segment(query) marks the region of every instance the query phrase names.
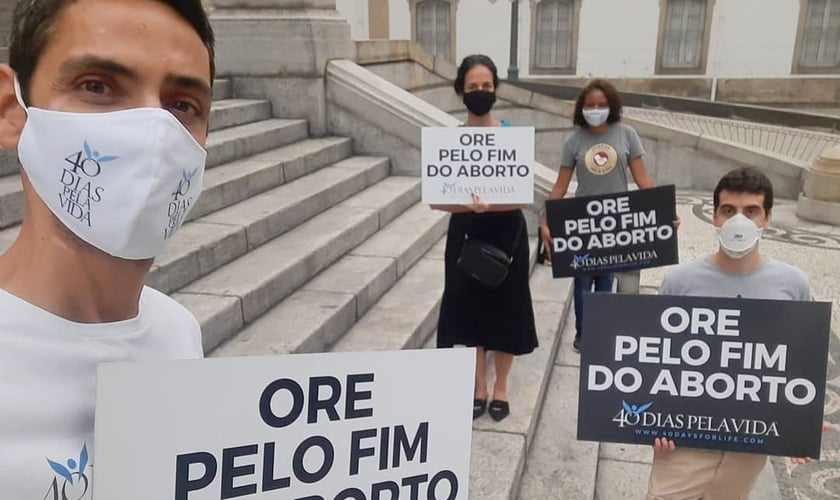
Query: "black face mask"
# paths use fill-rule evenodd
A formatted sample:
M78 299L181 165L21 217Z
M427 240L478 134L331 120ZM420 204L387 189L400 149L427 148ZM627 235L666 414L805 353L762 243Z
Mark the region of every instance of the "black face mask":
M496 96L495 92L479 90L464 94L463 101L468 110L474 115L479 116L483 116L490 112L496 100Z

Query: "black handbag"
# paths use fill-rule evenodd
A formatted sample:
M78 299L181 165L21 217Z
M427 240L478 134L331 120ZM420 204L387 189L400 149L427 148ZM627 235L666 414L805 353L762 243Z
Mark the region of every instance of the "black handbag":
M518 246L522 225L521 223L514 242L513 250L509 254L496 246L474 238L467 237L456 265L459 270L474 279L487 288L494 289L501 285L506 280Z

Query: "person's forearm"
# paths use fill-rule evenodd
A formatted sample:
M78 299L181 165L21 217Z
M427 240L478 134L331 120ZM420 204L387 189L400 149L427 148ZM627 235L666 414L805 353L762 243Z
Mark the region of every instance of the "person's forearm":
M647 189L655 187L655 185L645 166L644 161L640 158L636 158L630 162L630 170L634 180L639 189Z
M638 179L635 179L637 186L641 189L647 189L655 187L655 185L651 177L645 172L644 174L640 175Z

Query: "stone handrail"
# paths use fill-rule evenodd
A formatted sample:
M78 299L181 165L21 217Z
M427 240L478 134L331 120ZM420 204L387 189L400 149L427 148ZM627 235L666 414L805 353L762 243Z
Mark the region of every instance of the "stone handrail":
M836 131L840 130L840 117L804 111L732 102L712 101L705 99L637 92L622 90L621 95L623 104L634 107L660 109L680 113L685 113L717 118L750 121L788 127L811 127ZM574 100L585 83L548 83L538 80L532 79L512 82L510 84L559 99Z

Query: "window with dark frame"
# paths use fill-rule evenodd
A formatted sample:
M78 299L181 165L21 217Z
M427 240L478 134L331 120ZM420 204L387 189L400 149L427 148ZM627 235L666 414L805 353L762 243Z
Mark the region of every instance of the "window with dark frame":
M703 48L705 36L707 0L668 0L666 4L665 20L662 36L662 47L660 65L661 69L701 69Z
M450 8L449 2L441 0L425 0L417 3L416 10L416 35L417 41L428 53L445 60L451 60L451 31Z
M840 0L808 0L806 13L804 19L804 25L799 29L800 35L798 61L799 69L840 69Z
M534 62L535 67L539 69L571 69L573 64L574 26L574 0L546 0L537 4L535 49L536 55Z

